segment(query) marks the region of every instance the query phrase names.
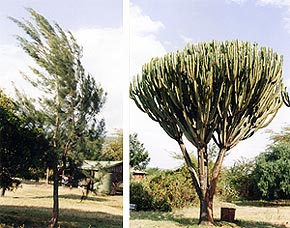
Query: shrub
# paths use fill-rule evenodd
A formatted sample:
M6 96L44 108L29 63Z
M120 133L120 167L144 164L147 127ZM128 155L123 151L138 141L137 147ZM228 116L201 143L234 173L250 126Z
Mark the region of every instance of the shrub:
M140 182L132 182L130 185L130 203L138 205L137 206L137 210L144 210L144 211L153 209L152 208L152 200L153 202L152 196L148 191L144 185Z
M197 202L197 195L194 189L189 172L186 167L183 167L174 171L160 171L150 176L146 177L146 179L138 183L131 183L130 196L130 202L136 204L139 210L149 210L170 211L174 208L181 208L187 206L194 206Z

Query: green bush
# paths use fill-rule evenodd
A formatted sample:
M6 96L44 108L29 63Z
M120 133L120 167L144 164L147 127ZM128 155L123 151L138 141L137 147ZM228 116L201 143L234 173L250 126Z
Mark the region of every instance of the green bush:
M187 206L193 206L198 202L197 195L193 186L189 172L187 168L183 167L178 170L172 171L160 171L148 176L142 181L138 183L135 182L131 183L130 194L130 202L136 204L138 210L151 210L166 211L170 211L174 208L181 208Z
M130 203L135 204L137 205L137 209L146 211L147 210L151 210L152 208L152 203L153 199L151 194L148 191L144 185L140 182L132 182L130 185Z

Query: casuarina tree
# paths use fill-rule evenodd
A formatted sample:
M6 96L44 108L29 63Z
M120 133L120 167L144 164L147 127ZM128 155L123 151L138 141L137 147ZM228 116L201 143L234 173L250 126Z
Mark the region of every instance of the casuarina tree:
M56 23L50 24L46 18L36 12L32 9L27 9L31 16L31 21L27 20L21 21L11 18L19 27L25 31L27 38L21 36L17 36L20 45L27 54L37 63L30 67L33 74L30 76L23 74L26 79L39 91L40 96L33 105L31 100L24 95L19 96L20 102L27 111L29 117L35 115L35 121L44 128L52 149L50 165L53 171L54 188L53 189L53 209L50 227L58 227L59 208L58 199L58 188L59 178L66 166L68 159L82 159L82 154L86 149L86 144L100 141L96 139L104 134L104 120L99 118L98 115L105 101L105 94L102 88L97 84L92 76L86 73L81 63L82 49L77 43L72 33L66 32Z
M269 48L258 48L259 45L235 40L222 42L213 41L190 45L175 54L171 53L161 58L154 58L142 67L142 75L136 75L130 85L130 96L135 102L139 109L148 114L151 119L159 123L166 133L179 144L188 168L191 174L192 180L200 201L200 214L199 223L210 225L214 223L213 214L213 200L218 178L225 155L232 148L240 141L250 137L259 129L264 127L271 122L282 104L281 92L283 88L282 79L282 57ZM208 145L212 139L220 149L212 171L210 173L209 166ZM194 165L184 143L184 135L197 149L198 166Z

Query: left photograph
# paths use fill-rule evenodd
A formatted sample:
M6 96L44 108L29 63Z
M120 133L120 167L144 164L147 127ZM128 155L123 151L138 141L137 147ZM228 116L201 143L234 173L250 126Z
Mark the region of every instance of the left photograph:
M30 0L18 1L14 0L3 3L0 12L0 196L0 227L10 228L27 227L90 227L115 228L123 226L123 108L122 94L125 72L123 21L123 8L121 0L106 0L64 1L48 0L38 1Z

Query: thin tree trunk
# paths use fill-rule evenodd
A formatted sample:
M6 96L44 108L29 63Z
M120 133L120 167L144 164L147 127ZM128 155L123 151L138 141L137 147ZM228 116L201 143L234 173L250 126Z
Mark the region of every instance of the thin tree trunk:
M51 222L50 220L49 228L56 228L58 227L59 209L59 202L58 191L59 173L57 165L57 163L56 161L53 167L53 208Z
M178 142L179 145L185 159L186 163L187 166L190 172L193 182L193 184L197 193L200 198L202 196L201 191L199 179L197 174L196 169L193 164L185 146L185 145L182 140L183 139L179 139Z
M1 196L2 197L4 197L6 189L4 186L2 189Z
M50 171L48 167L46 170L46 183L48 186L49 182L49 171Z

